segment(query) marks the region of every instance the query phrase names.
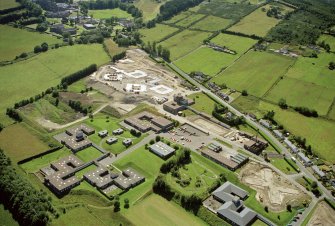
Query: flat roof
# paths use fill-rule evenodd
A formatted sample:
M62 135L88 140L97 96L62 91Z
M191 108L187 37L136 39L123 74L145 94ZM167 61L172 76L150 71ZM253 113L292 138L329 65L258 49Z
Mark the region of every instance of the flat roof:
M109 173L108 169L102 166L98 166L95 170L90 171L85 174L84 173L84 177L96 186L96 187L101 188L107 185L112 183L113 180L110 173Z
M116 178L114 181L117 185L123 189L127 189L137 184L141 181L145 179L142 175L141 175L135 170L131 168L128 168L122 171L123 174Z
M220 163L225 165L231 168L235 168L239 165L238 163L231 160L232 159L227 158L219 153L214 152L208 149L205 149L201 151L201 153L214 159Z
M155 143L150 146L149 145L149 149L160 156L164 157L169 155L175 152L175 149L164 143L160 141L156 143Z
M145 111L140 113L139 113L124 120L125 122L134 126L144 131L145 130L149 130L160 131L161 129L162 128L167 127L174 124L173 123L173 122L160 116L157 116L149 112Z
M75 137L73 136L68 136L63 138L62 137L62 141L66 144L66 146L72 150L76 150L81 149L84 147L88 146L92 144L91 141L90 141L86 139L80 140L82 141L77 141Z
M72 154L68 156L56 161L52 163L51 162L51 167L52 167L57 171L71 171L85 163L81 161L81 160L74 155L73 156Z

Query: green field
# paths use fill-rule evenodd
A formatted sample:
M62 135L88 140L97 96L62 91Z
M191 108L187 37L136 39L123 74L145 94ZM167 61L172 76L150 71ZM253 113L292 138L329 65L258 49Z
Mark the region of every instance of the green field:
M323 41L328 44L329 44L332 52L335 52L335 37L330 35L321 35L318 41L318 42L322 42Z
M180 21L186 18L192 14L193 13L189 11L185 11L183 12L182 12L178 14L170 19L166 21L165 22L165 23L170 24L175 24L175 23Z
M100 151L93 147L90 147L86 148L76 153L76 156L80 158L81 160L85 162L89 162L93 160L94 160L102 155L102 153Z
M10 211L6 209L5 209L3 204L0 204L0 215L1 221L0 225L3 226L19 226L19 224L14 220Z
M116 43L111 39L106 39L105 38L104 43L108 52L111 56L113 56L120 53L127 50L126 49L125 47L119 47L117 43Z
M238 32L250 35L256 34L255 35L263 37L267 34L269 30L280 22L280 20L273 17L268 17L264 11L261 9L265 8L267 10L269 9L271 4L259 8L247 16L245 17L239 22L227 30L231 31ZM284 6L279 6L284 9L283 10L284 12L288 11L292 11L288 7Z
M216 44L220 46L225 46L232 50L236 51L238 55L242 55L244 53L255 44L256 44L257 41L253 39L242 37L234 35L224 34L222 33L220 34L211 40L211 42Z
M280 170L286 174L293 174L297 173L293 167L287 163L285 159L277 158L273 158L275 159L271 159L271 164L275 166L276 168Z
M0 133L0 146L11 159L15 162L19 161L47 150L50 149L46 144L41 141L38 137L33 134L33 131L26 129L24 122L19 124L15 124L7 127Z
M317 110L320 115L326 115L330 106L332 105L333 100L335 96L335 88L329 88L317 85L313 83L303 81L291 78L287 78L285 77L271 90L265 98L272 101L276 103L282 98L286 100L288 105L295 106L303 106L311 108Z
M159 10L160 6L167 0L156 1L152 0L135 0L134 2L134 6L142 11L144 21L146 21L154 19L159 12Z
M0 51L1 53L0 57L0 61L7 61L14 60L14 58L24 52L33 52L35 46L40 45L44 42L48 43L49 45L57 43L62 43L62 40L58 39L53 36L45 34L41 34L37 32L29 31L22 29L15 28L8 26L4 25L0 25Z
M158 42L159 41L165 37L179 30L177 28L162 24L155 24L157 25L153 28L149 29L140 29L140 34L143 36L142 39L145 42L143 43L147 43L148 41L152 42L154 41Z
M309 118L302 115L293 111L283 110L276 105L271 104L257 100L257 98L241 96L233 102L233 106L237 108L243 112L250 112L254 113L257 117L263 116L267 111L272 110L276 112L274 117L277 122L285 127L289 131L293 134L307 139L307 144L311 145L313 150L323 159L328 162L333 163L335 162L335 156L332 151L335 146L335 141L333 138L335 135L335 129L334 122L326 120L319 118Z
M187 27L191 25L193 23L199 20L200 20L206 16L202 14L191 14L191 15L181 20L175 24L175 25L183 27Z
M19 6L20 4L14 0L1 0L0 3L0 10L11 8Z
M171 60L175 60L189 53L193 50L200 46L204 40L210 36L210 33L204 32L185 30L168 39L161 43L161 45L169 49L171 53Z
M173 62L182 70L187 73L194 71L200 71L207 75L213 76L220 72L224 68L228 66L233 63L233 61L237 59L239 55L234 55L216 51L210 48L206 47L202 47L179 59Z
M132 19L132 18L131 14L127 13L127 12L120 9L118 8L114 8L116 9L112 9L94 10L89 10L88 16L89 15L93 15L93 18L102 19L107 19L112 17L123 18Z
M190 28L203 30L206 31L217 31L225 28L232 22L230 21L232 20L209 15L211 16L206 17L190 27Z
M218 84L226 83L228 87L233 88L239 91L246 90L250 94L260 97L266 93L271 87L275 82L279 78L284 75L289 65L293 63L293 59L285 56L262 52L251 51L244 55L236 62L230 67L217 76L212 80Z
M0 82L2 85L0 89L0 106L1 114L3 114L5 108L13 106L15 102L34 96L40 93L50 87L59 84L61 78L88 66L93 63L100 65L109 61L107 54L104 51L101 45L94 44L90 45L77 45L69 47L64 47L44 53L30 59L0 68Z
M211 115L214 108L215 102L205 94L201 92L197 93L195 93L188 96L188 98L193 99L195 100L195 104L190 107L194 108L196 110L203 112L209 115Z
M156 225L164 226L179 225L192 225L196 226L201 225L207 225L207 224L189 212L188 212L178 205L171 201L170 202L158 195L152 194L144 199L138 204L132 207L128 210L122 214L134 224L139 226Z

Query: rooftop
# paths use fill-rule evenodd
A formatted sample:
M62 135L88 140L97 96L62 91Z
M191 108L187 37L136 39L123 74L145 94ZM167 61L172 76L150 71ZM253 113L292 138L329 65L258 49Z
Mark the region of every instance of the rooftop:
M150 146L149 149L153 152L162 157L165 157L170 155L175 152L175 149L164 143L160 141Z

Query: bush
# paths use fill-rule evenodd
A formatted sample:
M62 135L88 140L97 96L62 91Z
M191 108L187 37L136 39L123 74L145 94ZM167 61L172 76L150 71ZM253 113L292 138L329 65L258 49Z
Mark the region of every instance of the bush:
M247 90L242 90L242 96L248 96L248 94Z
M18 57L22 58L26 58L28 55L28 54L24 52Z
M34 49L34 53L38 53L42 51L42 48L39 46L35 46Z

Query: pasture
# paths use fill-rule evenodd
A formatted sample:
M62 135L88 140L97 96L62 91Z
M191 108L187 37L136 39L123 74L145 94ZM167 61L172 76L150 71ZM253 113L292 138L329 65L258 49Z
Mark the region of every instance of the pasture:
M195 93L188 96L188 98L193 99L195 102L195 104L190 107L194 108L196 110L201 111L209 115L211 115L215 105L215 102L205 94L201 92L197 93Z
M19 6L20 4L14 0L1 0L0 3L0 10L12 8Z
M112 17L123 18L132 19L132 15L127 12L118 8L114 8L116 9L112 9L94 10L89 10L88 16L89 15L93 15L93 18L100 19L107 19Z
M198 29L206 31L217 31L226 28L231 22L231 20L210 15L191 26L191 28L196 29Z
M191 14L191 15L183 19L176 23L175 24L175 25L183 27L188 27L193 23L200 20L206 16L202 14Z
M19 123L6 127L0 134L0 148L4 150L6 154L10 157L13 162L17 162L50 149L46 144L41 141L38 137L33 134L33 131L26 128L24 123Z
M282 98L286 99L287 104L291 106L302 106L310 108L317 110L320 115L326 115L330 106L332 105L333 100L335 96L335 88L329 88L317 85L314 83L307 82L296 79L284 77L279 83L275 85L265 97L267 99L276 103Z
M216 51L210 48L206 47L202 47L173 62L182 70L187 73L194 71L200 71L207 75L214 76L218 73L224 68L228 66L233 63L233 61L237 59L239 55L234 55Z
M3 113L7 107L13 106L15 102L35 96L50 87L58 84L62 78L94 63L100 65L109 61L109 58L103 49L101 45L95 44L90 45L76 45L57 49L42 53L25 61L6 66L0 68L0 82L2 85L0 89L0 109Z
M269 30L280 22L280 20L273 17L268 17L266 13L266 11L263 11L264 9L269 10L272 5L270 4L267 5L257 9L253 12L247 16L245 17L239 22L227 30L231 31L238 32L250 35L256 34L255 35L263 37L267 34ZM283 8L283 12L292 11L287 7L279 4L280 8Z
M232 50L236 51L238 55L242 55L244 53L255 44L256 44L257 41L253 39L242 37L234 35L224 34L225 33L220 33L220 34L212 39L211 42L216 44L220 46L225 46Z
M160 1L146 0L138 0L134 1L134 6L141 10L143 14L143 18L145 22L146 21L154 19L159 12L159 9L162 4L164 4L165 0Z
M289 65L293 63L293 59L285 56L263 52L250 51L244 55L230 67L211 80L219 84L226 84L230 88L235 89L239 91L246 90L250 94L260 97L262 96L270 89L277 79L284 75Z
M23 29L15 28L5 25L0 25L0 50L1 54L0 57L0 61L7 61L14 60L14 58L24 52L28 53L29 52L33 52L35 46L40 45L44 42L48 43L49 45L58 43L62 43L62 40L50 35L46 34L42 34L37 32L29 31Z
M157 25L153 28L147 29L148 28L142 29L140 29L140 34L143 36L142 39L145 42L143 43L151 42L155 41L158 42L169 35L179 30L177 28L162 24L155 24Z
M326 34L322 35L321 35L318 40L318 42L322 42L323 41L328 44L329 44L332 52L335 52L335 37L330 35L324 35Z
M170 226L171 225L195 225L193 226L208 225L200 219L193 215L192 213L188 212L178 205L172 201L169 201L160 196L155 194L151 194L151 195L147 197L138 204L132 207L128 210L125 210L122 214L134 224L141 226L152 225Z
M184 30L161 43L161 45L169 49L171 53L171 60L175 60L189 53L193 50L200 46L204 40L210 36L210 33L206 32L194 31L188 30Z
M176 15L170 19L166 21L165 22L165 23L170 24L174 24L186 18L191 15L192 15L192 12L188 11L183 11L185 12L182 12Z

